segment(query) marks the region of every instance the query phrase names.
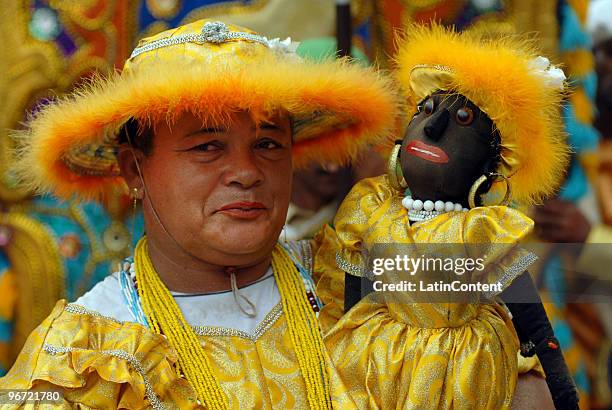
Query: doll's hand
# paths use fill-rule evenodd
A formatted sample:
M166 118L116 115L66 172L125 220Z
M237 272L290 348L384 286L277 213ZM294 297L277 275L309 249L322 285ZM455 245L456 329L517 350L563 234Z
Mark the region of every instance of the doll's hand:
M591 228L590 223L574 203L555 198L544 203L544 205L536 207L533 215L535 223L535 231L541 239L551 242L558 243L585 243Z

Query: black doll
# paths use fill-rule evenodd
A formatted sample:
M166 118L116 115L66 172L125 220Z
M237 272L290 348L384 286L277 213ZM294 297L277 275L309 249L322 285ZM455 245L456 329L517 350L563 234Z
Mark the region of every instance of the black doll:
M533 230L533 221L508 204L529 205L554 192L561 181L568 157L559 112L564 82L564 73L516 39L483 40L471 33L458 34L438 26L433 28L413 27L401 45L398 60L400 81L405 87L408 104L416 108L403 136L390 155L388 175L359 182L345 199L319 253L323 261L334 251L336 268L345 272L345 316L326 334L327 345L337 347L329 353L341 363L338 370L349 391L365 382L370 393L359 405L393 408L510 408L518 374L517 353L521 344L523 355L539 355L556 407L577 409L577 393L527 268L537 258L518 244ZM469 269L454 270L461 288L470 289L469 299L455 299L447 268L441 264L431 272L424 264L436 259L423 256L418 249L447 244L461 250L463 259L474 262ZM386 295L360 303L363 283ZM409 254L409 259L374 257L392 255L391 248ZM389 284L402 271L410 280ZM377 348L377 343L386 344L386 349ZM385 383L380 383L380 375L386 375ZM457 264L458 258L445 260Z

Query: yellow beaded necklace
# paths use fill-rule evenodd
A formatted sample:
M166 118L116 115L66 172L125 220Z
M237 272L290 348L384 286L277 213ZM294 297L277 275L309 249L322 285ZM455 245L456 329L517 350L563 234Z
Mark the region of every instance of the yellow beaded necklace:
M150 326L154 332L164 334L178 354L177 370L182 372L193 387L199 399L210 409L229 409L229 402L212 370L211 365L194 331L184 318L174 299L157 274L149 256L147 238L143 237L138 243L135 252L136 275L140 300ZM309 406L313 409L331 409L331 404L323 351L323 343L316 316L306 298L306 291L298 270L285 250L277 243L272 254L272 267L280 294L283 308L296 355L306 387Z

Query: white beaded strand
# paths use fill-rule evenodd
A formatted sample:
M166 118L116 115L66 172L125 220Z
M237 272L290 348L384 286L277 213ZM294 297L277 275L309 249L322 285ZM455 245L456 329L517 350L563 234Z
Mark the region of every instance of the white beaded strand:
M414 199L410 196L407 196L402 199L402 204L408 211L409 220L413 222L420 222L432 219L441 214L454 211L467 211L468 209L463 207L460 203L454 203L449 201L445 202L440 200L435 201L429 200L422 201L418 199Z

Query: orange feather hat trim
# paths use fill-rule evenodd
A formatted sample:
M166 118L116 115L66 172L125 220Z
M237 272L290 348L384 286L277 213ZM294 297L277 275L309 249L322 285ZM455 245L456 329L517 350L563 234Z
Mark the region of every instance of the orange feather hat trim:
M145 124L154 124L161 120L171 122L182 113L190 112L201 118L204 123L224 124L230 121L231 113L240 110L248 111L257 120L263 120L272 113L282 109L290 114L294 122L293 154L295 166L300 167L312 162L344 163L356 156L359 151L388 137L395 124L397 99L390 82L372 70L343 61L313 62L303 61L293 53L281 53L259 42L234 38L221 43L201 42L183 42L144 52L127 61L122 73L103 78L99 77L68 97L52 102L32 119L27 130L14 133L22 141L17 170L29 187L40 192L51 192L60 197L102 200L119 192L126 192L126 186L119 172L116 155L119 146L118 131L131 117ZM139 47L161 39L200 33L205 22L199 21L140 41ZM245 29L227 25L230 31L236 33L253 33Z

